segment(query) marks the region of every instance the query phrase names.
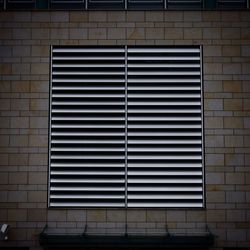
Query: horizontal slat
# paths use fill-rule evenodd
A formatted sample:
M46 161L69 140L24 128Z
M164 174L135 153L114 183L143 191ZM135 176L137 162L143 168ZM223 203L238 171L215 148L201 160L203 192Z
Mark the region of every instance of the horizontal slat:
M70 194L72 195L51 195L51 198L54 199L124 199L125 197L125 195L103 195L105 194L101 195L74 195Z
M128 90L143 90L141 91L150 90L155 90L153 91L159 90L163 91L164 90L180 91L191 90L200 90L200 87L191 87L187 86L183 87L184 86L178 87L179 86L171 87L156 87L158 86L150 87L141 86L143 87L136 87L130 86L129 85Z
M132 178L134 179L129 178L131 179L128 179L128 183L134 184L136 183L140 184L141 183L149 184L158 183L158 184L161 183L183 184L188 183L193 184L197 184L202 183L202 180L200 179L180 179L174 178L169 179L165 178L150 178L138 179Z
M124 72L116 72L112 71L114 72L108 71L102 72L92 71L94 72L90 71L86 72L81 71L75 72L77 71L53 71L53 75L73 75L71 76L78 75L85 75L89 76L96 75L124 75Z
M200 136L202 135L201 132L159 132L161 133L157 132L128 132L128 136L162 136L160 137L165 136Z
M201 104L201 102L197 101L181 101L175 102L177 101L169 102L161 102L157 101L153 102L149 100L148 102L145 102L133 100L128 103L129 108L131 106L139 105L142 106L171 106L185 106L189 105L196 106L200 106Z
M82 129L86 128L90 128L94 129L99 128L97 129L102 128L125 128L125 125L113 125L115 124L107 125L92 124L82 125L70 125L62 124L64 125L59 124L61 125L56 124L52 124L51 127L52 128L62 128L66 129L73 128L82 128Z
M126 119L123 117L110 117L104 116L106 117L102 117L98 116L100 117L52 117L52 121L123 121Z
M65 140L52 139L52 144L123 144L126 142L123 140L118 140L120 139L114 140L106 140L108 139L102 140L77 140L67 139L69 140L63 139Z
M178 194L170 195L155 195L157 194L149 195L132 195L128 194L128 199L136 200L140 199L153 200L158 200L163 199L163 200L167 199L176 200L181 199L183 200L200 199L198 200L202 199L202 195L184 195L176 195ZM131 202L133 202L132 200Z
M95 201L91 203L89 202L65 202L61 203L57 202L50 202L50 206L53 207L124 207L125 205L125 203L122 203L106 202Z
M102 60L106 61L110 60L114 61L112 60L125 60L125 57L121 56L92 56L94 57L86 56L74 56L76 57L70 56L55 56L54 55L53 60L87 60L91 61L96 60L100 61Z
M130 202L128 203L128 207L146 207L153 207L164 208L162 207L171 208L176 208L174 207L183 208L189 208L187 207L194 208L199 208L203 207L202 201L196 203L180 202L176 203L170 202L162 202L164 201L156 203L154 202L148 202L144 203L134 202Z
M197 68L195 69L200 68L200 64L188 63L187 64L181 63L161 63L163 64L157 63L153 63L149 64L141 62L139 63L129 63L127 67L129 68L127 69L134 68L155 68L159 69L164 68Z
M103 164L95 164L89 163L85 164L81 163L51 163L51 167L57 167L59 168L64 167L68 168L69 167L83 168L88 167L93 168L91 167L96 168L101 168L99 167L104 168L118 168L125 167L125 164L117 164L111 163L107 164L101 163Z
M160 144L158 145L165 144L200 144L203 142L200 140L194 140L196 139L190 140L183 140L183 138L182 138L179 140L162 140L160 139L156 140L155 138L150 140L141 138L140 140L128 139L128 144Z
M124 156L120 156L114 155L110 156L96 155L90 156L74 155L51 155L51 158L52 160L57 159L61 160L65 159L72 160L92 160L90 159L99 160L121 160L125 158Z
M118 187L114 186L108 187L104 186L98 187L92 187L94 186L88 187L71 187L73 186L67 187L61 187L55 186L57 187L51 186L51 191L86 191L90 192L101 191L109 191L120 192L125 191L125 187Z
M137 125L129 124L128 127L128 129L137 129L135 128L142 129L148 129L146 128L155 129L181 129L179 128L187 129L191 129L189 128L194 129L201 128L201 125L194 125L196 124L190 125L185 124L181 125L177 124L167 125L156 125L152 124L146 125Z
M95 148L87 147L89 148L85 148L79 147L81 148L72 147L68 148L70 147L58 148L53 147L52 146L51 151L56 152L88 152L120 152L124 152L125 150L125 148L123 146L122 148L116 147L111 147L99 148L93 147Z
M200 98L200 94L133 94L129 93L128 96L128 98Z
M96 90L94 91L99 90L125 90L125 87L110 87L104 86L106 87L94 87L96 86L90 87L75 87L69 86L71 87L54 87L51 89L56 90Z
M58 171L52 170L51 173L51 175L70 175L68 176L73 175L88 175L86 176L91 175L97 176L114 175L123 175L126 173L123 171L66 171L68 170Z
M178 76L182 75L185 76L196 75L200 75L200 72L198 71L172 71L174 72L166 71L128 71L128 76L140 75L159 76L169 76L167 75L176 76L176 75Z
M86 133L82 132L81 133L75 132L52 132L51 135L54 136L125 136L125 133L107 133L97 132L93 133L87 132Z
M139 186L141 187L136 186L136 187L129 185L128 187L128 191L131 192L144 192L148 191L153 192L200 192L202 191L202 187L191 187L187 186L183 187L158 187L147 185L147 187Z
M180 56L128 56L128 61L136 61L153 60L161 61L162 60L181 61L191 61L200 60L200 57L196 56L186 56L188 57Z
M102 109L96 110L98 109L88 109L90 110L84 109L54 109L53 108L52 113L91 113L89 114L98 113L106 113L110 114L115 113L123 113L126 111L122 109L111 109L107 110L106 108L106 110Z
M53 52L60 53L124 53L125 51L125 49L123 48L102 48L104 49L98 48L92 48L94 49L88 48L71 48L73 49L67 48L55 48L54 47Z
M110 178L100 179L102 178L94 179L90 178L86 179L77 179L69 178L65 179L61 178L54 179L56 178L51 178L51 183L97 183L110 183L108 184L117 183L123 183L126 181L123 179L118 178L114 179L108 179Z
M165 113L192 113L190 114L195 113L201 113L201 110L199 109L178 109L180 110L176 109L128 109L128 114L138 113L142 114L147 113L160 113L158 114Z
M190 155L177 155L179 156L173 155L166 156L164 155L152 155L146 154L148 155L128 155L128 160L200 160L203 158L200 156L194 155L188 156Z
M153 117L155 116L147 117L137 117L139 116L135 117L129 116L128 119L128 121L201 121L201 117Z
M154 147L145 147L141 148L137 147L129 147L128 150L128 152L200 152L202 151L200 147L198 148L188 148L190 147L183 148L179 148L181 147L176 148L170 147L172 148Z
M128 78L128 83L199 83L200 81L200 79L170 79L169 78L163 79L142 79L132 78Z
M200 163L195 163L189 164L191 163L158 163L128 163L128 167L130 168L188 168L186 169L193 168L202 168L202 164ZM144 170L147 171L146 169Z
M124 95L122 94L106 94L108 95L102 94L74 94L76 93L72 94L68 93L70 94L52 94L52 98L124 98Z
M102 65L99 61L97 64L92 64L94 65L88 64L78 64L74 63L70 64L59 64L53 63L53 68L124 68L125 66L125 64L120 64L122 63L116 64L112 64L104 62L103 63Z
M124 80L122 79L111 79L113 78L109 79L69 79L65 78L63 79L52 79L52 82L62 82L71 83L75 82L80 83L96 83L94 82L101 83L124 83Z
M194 176L201 176L202 174L202 172L200 171L133 171L129 170L128 172L128 176L161 176Z
M108 101L106 102L100 101L86 102L70 101L54 101L53 100L52 105L64 105L68 106L69 105L84 105L88 106L89 105L115 105L113 106L118 105L125 105L125 102L112 102Z
M199 53L200 51L200 49L198 48L176 48L172 47L174 48L151 48L153 49L145 48L128 48L128 52L131 53L140 53L144 54L145 52L148 53Z

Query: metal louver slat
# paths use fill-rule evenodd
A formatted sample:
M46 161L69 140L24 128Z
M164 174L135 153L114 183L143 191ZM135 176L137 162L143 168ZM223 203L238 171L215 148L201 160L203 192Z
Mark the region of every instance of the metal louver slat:
M128 207L202 207L203 203L202 132L201 79L201 52L200 47L182 47L154 48L147 49L134 47L128 49L128 198Z
M60 47L54 46L52 50L51 89L51 108L50 183L50 194L49 201L51 207L76 207L80 206L87 207L125 207L125 191L124 187L125 177L124 153L125 147L125 91L124 48L76 47Z
M201 47L195 46L137 47L131 46L102 47L98 46L85 47L81 46L53 46L51 53L50 123L49 174L49 206L54 207L157 207L199 208L204 206L203 155L202 78Z

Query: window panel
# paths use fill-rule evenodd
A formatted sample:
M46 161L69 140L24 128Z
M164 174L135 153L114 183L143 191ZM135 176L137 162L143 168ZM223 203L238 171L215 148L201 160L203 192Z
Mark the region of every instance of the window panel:
M4 1L2 0L0 0L0 10L3 10L4 8Z
M247 0L217 0L217 8L220 9L240 9L247 8Z
M6 3L6 8L9 9L14 9L18 10L31 9L35 8L36 2L35 0L7 0Z
M203 207L202 180L202 130L201 95L200 54L200 48L138 48L128 48L128 207Z
M125 141L125 104L124 69L125 65L124 48L65 48L53 47L52 62L51 119L50 195L50 207L58 206L75 207L79 206L88 207L94 206L113 207L125 206L125 190L124 186L125 178L124 149Z
M203 164L202 101L201 66L201 51L199 46L187 47L84 47L59 47L55 46L52 51L51 95L50 168L50 189L49 202L51 207L203 207Z
M50 0L50 2L51 8L56 9L74 9L72 10L77 9L81 9L85 8L85 0L70 0L72 1L68 0Z
M167 8L170 9L187 9L202 9L203 5L203 0L167 0Z
M87 8L90 9L121 9L121 10L125 8L125 0L88 0L88 4Z
M147 9L151 10L158 9L164 9L165 5L165 1L163 0L128 0L128 9Z

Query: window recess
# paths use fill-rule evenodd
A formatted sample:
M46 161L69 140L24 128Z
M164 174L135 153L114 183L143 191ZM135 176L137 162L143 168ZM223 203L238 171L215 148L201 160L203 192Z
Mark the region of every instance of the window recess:
M249 8L247 1L248 0L217 0L217 9L243 9L248 7Z
M85 7L85 1L87 0L50 0L50 7L53 9L72 9L70 10L79 9L84 9Z
M128 0L88 0L87 7L87 8L91 10L92 9L110 9L110 10L114 9L122 10L126 9L126 1Z
M186 10L191 9L189 10L196 9L202 9L203 7L203 0L167 0L167 9L175 9L177 10L182 9Z
M50 134L49 165L49 206L54 207L204 207L203 138L201 56L201 50L200 46L150 47L82 47L52 46Z
M35 8L36 4L36 0L6 0L6 9L16 10L20 10L31 9Z
M166 8L166 0L127 0L128 9L141 9L156 10L160 10Z

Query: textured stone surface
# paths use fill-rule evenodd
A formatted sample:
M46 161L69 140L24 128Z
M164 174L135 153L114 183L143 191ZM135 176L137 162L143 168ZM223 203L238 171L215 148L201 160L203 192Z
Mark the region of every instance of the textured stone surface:
M250 140L249 135L250 121L249 117L250 101L250 62L249 29L250 23L249 12L238 11L105 11L32 11L0 12L0 32L1 41L0 48L0 114L0 222L11 223L10 240L5 246L31 246L31 250L39 250L37 236L46 223L51 229L63 232L82 232L87 223L89 231L96 233L124 232L126 220L130 229L140 233L162 232L167 225L171 232L186 233L204 231L207 223L213 233L219 236L213 249L220 250L224 247L250 247L249 218L248 204L250 200L249 184L250 176L248 168L250 160L249 152ZM99 209L47 209L47 181L48 157L47 153L48 131L49 72L50 48L52 44L60 45L203 45L204 111L205 170L206 192L206 208L202 210L182 209Z

